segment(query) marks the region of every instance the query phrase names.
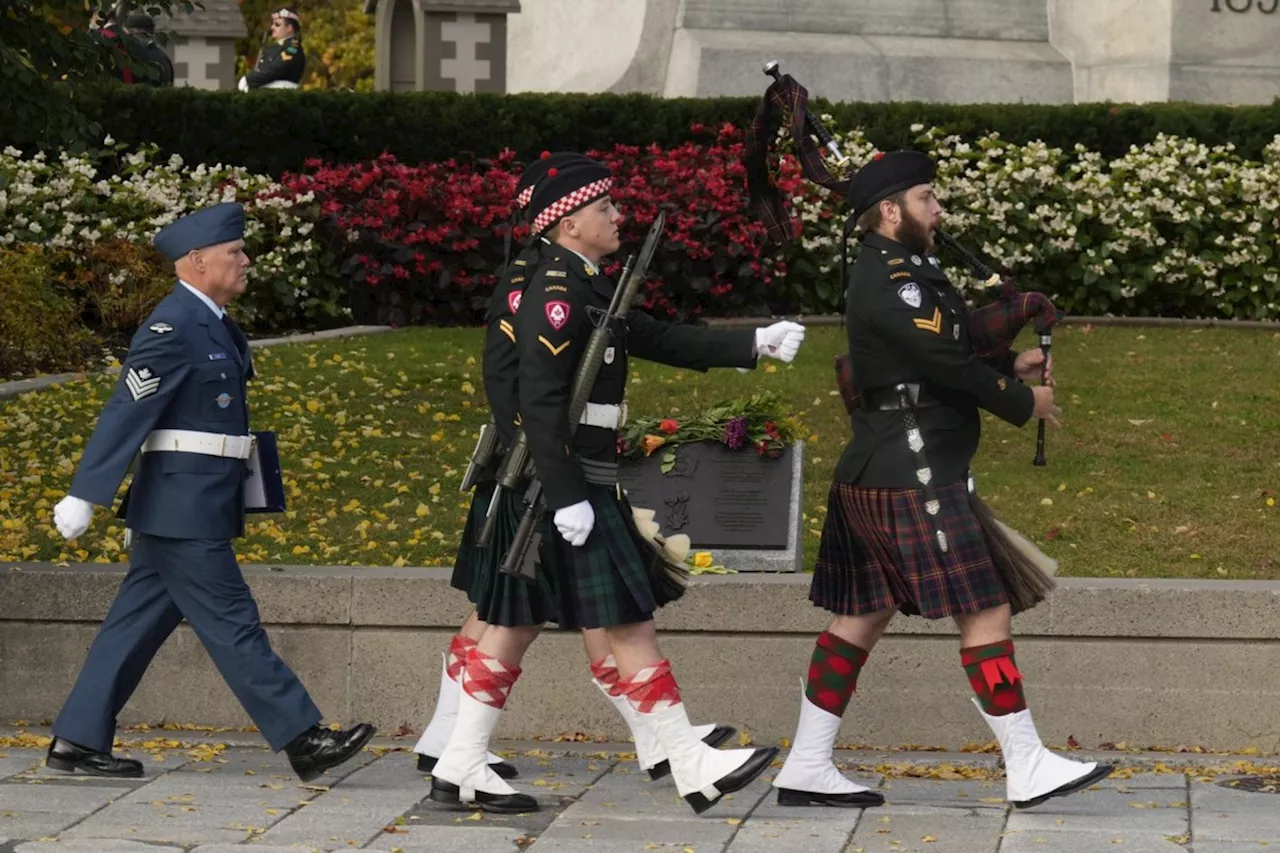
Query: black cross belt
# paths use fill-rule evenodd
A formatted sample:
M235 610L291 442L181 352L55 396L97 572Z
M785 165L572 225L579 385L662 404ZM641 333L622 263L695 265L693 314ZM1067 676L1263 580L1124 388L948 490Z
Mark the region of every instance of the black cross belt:
M928 463L921 431L916 416L915 407L911 400L909 389L905 383L899 383L893 387L898 395L904 418L908 446L912 452L916 467L917 480L922 484L925 497L925 510L934 520L936 539L941 551L946 554L949 550L948 538L938 522L941 506L934 486L932 470Z

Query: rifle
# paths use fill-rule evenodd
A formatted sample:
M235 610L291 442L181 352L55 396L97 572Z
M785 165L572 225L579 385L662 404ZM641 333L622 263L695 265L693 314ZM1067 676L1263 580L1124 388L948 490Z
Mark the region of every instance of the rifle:
M634 301L656 249L665 224L665 213L659 212L644 241L638 259L634 254L628 257L608 310L593 321L593 329L574 378L568 413L569 433L575 432L594 386L611 336L612 320L625 318ZM517 527L511 547L500 566L502 572L527 580L536 578L536 559L541 537L536 525L546 510L542 484L533 472L524 429L519 428L499 476L499 484L504 487L521 482L527 477L529 484L523 500L524 511ZM497 488L488 515L493 515L499 492Z

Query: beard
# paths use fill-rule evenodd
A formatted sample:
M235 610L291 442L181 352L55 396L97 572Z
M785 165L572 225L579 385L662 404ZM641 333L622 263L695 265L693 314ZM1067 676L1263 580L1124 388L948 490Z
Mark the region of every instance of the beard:
M932 235L933 229L927 226L904 209L902 221L897 230L897 240L913 252L919 254L929 254L934 246Z

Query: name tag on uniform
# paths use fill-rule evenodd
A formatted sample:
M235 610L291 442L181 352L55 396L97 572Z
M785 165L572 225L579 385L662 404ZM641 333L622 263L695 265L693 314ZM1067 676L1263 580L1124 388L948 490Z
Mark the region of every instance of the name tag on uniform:
M228 354L225 352L220 352L218 353L212 353L208 354L208 359L212 361L228 359Z

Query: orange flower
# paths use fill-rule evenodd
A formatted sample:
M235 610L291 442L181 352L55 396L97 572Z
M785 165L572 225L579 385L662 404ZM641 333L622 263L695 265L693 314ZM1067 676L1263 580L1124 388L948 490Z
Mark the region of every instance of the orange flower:
M659 428L663 432L669 435L676 433L679 428L677 421L669 418L661 421Z
M650 434L646 434L641 442L641 446L646 457L650 455L653 451L665 443L665 437Z

